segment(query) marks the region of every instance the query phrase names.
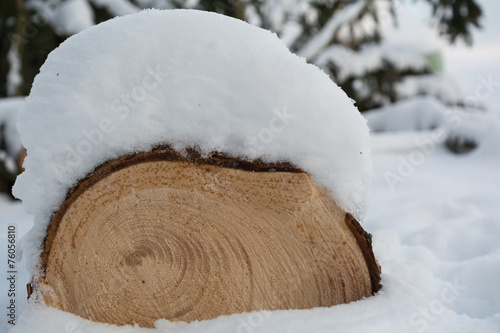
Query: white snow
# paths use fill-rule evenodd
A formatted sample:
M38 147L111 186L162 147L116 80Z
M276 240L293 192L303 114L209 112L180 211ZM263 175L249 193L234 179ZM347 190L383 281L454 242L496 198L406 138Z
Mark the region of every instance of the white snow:
M69 35L77 33L95 24L93 10L87 0L69 0L65 1L55 0L46 1L42 0L31 0L26 2L27 8L34 10L37 15L33 19L36 26L32 26L36 33L38 31L38 27L41 27L48 23L53 27L58 34Z
M7 230L8 226L15 226L16 230L16 249L18 252L21 245L20 240L23 235L33 226L32 217L26 214L20 202L15 202L5 194L0 193L0 242L1 246L0 259L0 267L2 274L0 281L0 307L3 312L0 321L0 332L5 333L13 326L7 323L10 318L6 316L8 312L4 311L10 303L10 299L8 296L8 291L10 287L10 283L7 279L7 271L9 271L7 258ZM16 303L17 318L27 304L27 296L26 285L30 280L30 275L26 268L26 264L25 260L19 260L20 256L16 256L16 265L15 269L18 273L16 275L16 294L14 298ZM37 332L37 330L26 330L23 332Z
M66 0L68 1L61 2L55 11L53 16L50 21L60 35L71 35L79 32L95 24L93 10L87 0Z
M0 161L9 173L16 174L17 172L17 168L15 160L12 156L8 155L5 151L1 150L0 151Z
M350 77L359 77L363 75L382 68L386 62L399 69L411 69L419 71L429 68L428 62L423 54L412 49L399 48L388 48L384 46L370 46L360 51L356 52L342 45L337 44L329 47L318 55L315 62L318 66L325 67L331 63L335 65L337 69L337 75L340 81L344 81Z
M457 84L450 76L441 74L441 75L436 74L432 75L407 76L399 83L397 83L395 88L399 98L408 98L420 95L430 95L435 97L444 103L449 104L456 104L464 102L464 96L457 85Z
M378 132L393 131L417 131L434 129L440 127L445 122L445 115L448 110L440 101L431 96L422 96L400 101L384 107L373 109L363 113L363 116L367 119L369 128L373 131Z
M20 136L17 130L17 116L19 111L24 107L25 103L25 97L12 97L8 98L0 99L0 126L4 125L5 137L4 137L8 154L16 158L21 151L23 146L22 145Z
M9 66L9 70L6 77L7 83L6 81L7 87L7 94L10 96L15 96L19 87L23 84L23 79L21 73L22 61L19 55L18 50L20 40L15 38L12 41L11 45L7 54L7 59Z
M366 4L362 1L355 1L355 2L348 4L342 11L331 17L324 27L301 48L297 53L299 55L307 59L311 59L319 53L321 49L328 45L331 40L333 33L343 25L357 17Z
M94 11L91 5L92 4L99 8L105 8L112 16L122 16L137 13L141 9L128 0L68 0L64 1L58 0L52 0L48 1L42 0L32 0L26 3L28 7L34 9L41 18L36 24L42 26L47 22L55 29L58 34L69 36L77 33L85 29L95 25Z
M111 15L117 16L121 16L133 14L139 12L140 8L135 5L131 2L126 0L87 0L90 1L98 7L106 8Z
M299 23L302 19L311 24L317 19L317 14L311 2L306 0L274 0L259 3L264 22L261 22L261 18L257 15L256 10L251 2L246 4L246 18L249 23L266 28L277 33L282 41L289 47L298 39L303 32L303 26Z
M154 330L127 326L119 327L86 321L74 315L32 302L25 310L10 333L36 332L41 333L67 332L76 333L128 333L267 332L300 333L304 332L437 333L496 333L500 331L500 290L497 285L500 273L500 208L497 201L500 196L500 175L497 168L500 163L500 113L489 120L491 127L478 149L466 155L452 155L438 145L431 146L433 132L403 132L375 134L370 137L373 149L374 174L370 206L364 225L365 229L373 234L374 253L382 267L382 289L377 295L350 304L306 310L267 311L221 317L211 320L184 324L158 320ZM20 227L26 218L18 204L10 204L8 218L0 213L0 223L16 221ZM389 173L401 177L401 182L388 181ZM6 294L0 294L0 299L5 299Z
M49 56L35 80L25 107L20 114L18 126L28 155L24 163L26 170L17 180L13 192L22 201L27 212L35 217L35 228L27 236L26 254L31 271L35 272L44 235L51 216L57 210L71 187L103 162L138 151L147 151L159 143L167 143L176 149L195 146L204 154L216 151L247 159L260 158L269 162L288 161L307 172L330 192L339 205L361 220L365 211L371 172L370 149L366 122L343 91L332 82L321 70L289 52L285 45L272 33L237 20L216 14L191 10L151 11L115 19L85 30L67 40Z
M447 138L453 137L462 140L469 140L479 143L490 125L491 112L468 108L463 108L447 106L433 96L420 96L400 101L384 107L373 109L363 113L363 115L367 120L369 128L375 132L425 131L436 130L435 137L435 141L441 143Z
M368 72L373 69L379 68L382 62L381 53L381 49L376 47L371 47L364 51L356 52L345 46L338 44L329 47L319 54L315 62L318 66L327 67L331 62L337 69L337 75L340 81L345 81L350 76L360 76Z

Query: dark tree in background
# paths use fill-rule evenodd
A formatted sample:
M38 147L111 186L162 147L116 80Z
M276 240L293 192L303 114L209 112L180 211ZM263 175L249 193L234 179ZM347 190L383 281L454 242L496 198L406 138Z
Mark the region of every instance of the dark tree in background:
M479 20L482 15L482 11L479 5L475 1L469 0L454 0L450 1L446 0L425 0L432 5L433 11L433 16L438 19L440 32L443 35L447 36L452 43L461 37L467 44L471 45L472 43L471 27L480 28Z

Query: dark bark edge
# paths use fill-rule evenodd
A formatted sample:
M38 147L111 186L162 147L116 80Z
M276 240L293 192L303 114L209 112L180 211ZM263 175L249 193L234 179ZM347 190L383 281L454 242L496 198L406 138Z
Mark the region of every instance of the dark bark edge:
M374 255L372 247L372 238L370 234L366 232L355 218L350 214L346 212L345 218L345 222L350 229L356 240L359 246L367 264L372 287L372 295L376 294L382 287L381 283L381 276L380 278L381 271L380 267Z

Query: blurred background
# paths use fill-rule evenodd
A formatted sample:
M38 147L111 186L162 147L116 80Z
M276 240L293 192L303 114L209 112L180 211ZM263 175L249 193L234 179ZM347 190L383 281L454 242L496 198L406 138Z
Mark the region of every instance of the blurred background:
M191 8L222 13L275 32L293 52L322 68L356 103L359 110L364 113L373 132L417 130L421 131L450 127L446 117L452 112L467 120L452 128L447 128L444 144L452 153L467 153L477 146L487 121L487 113L499 105L499 94L493 93L500 80L500 44L497 35L500 25L494 16L500 13L500 2L492 0L322 0L313 1L293 0L213 0L2 0L0 4L0 191L9 193L16 176L21 170L24 151L16 130L16 113L24 104L24 96L28 95L34 78L49 53L68 37L94 25L117 16L131 14L146 8L172 9L177 8Z

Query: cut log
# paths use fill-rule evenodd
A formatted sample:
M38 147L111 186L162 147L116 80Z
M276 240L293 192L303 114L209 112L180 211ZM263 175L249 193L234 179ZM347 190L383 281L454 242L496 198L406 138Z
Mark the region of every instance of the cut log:
M183 155L169 149L160 149L133 155L103 165L72 189L51 222L43 246L41 279L36 285L47 304L94 321L121 325L134 323L151 328L155 320L165 318L174 321L187 321L210 319L218 316L257 310L302 309L347 303L374 294L380 287L380 270L372 252L370 237L353 217L340 208L322 187L315 184L307 174L287 164L268 165L258 162L245 162L216 154L204 159L192 150Z

